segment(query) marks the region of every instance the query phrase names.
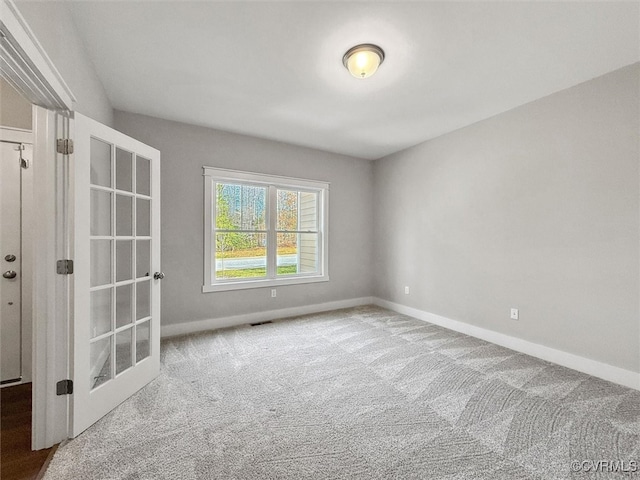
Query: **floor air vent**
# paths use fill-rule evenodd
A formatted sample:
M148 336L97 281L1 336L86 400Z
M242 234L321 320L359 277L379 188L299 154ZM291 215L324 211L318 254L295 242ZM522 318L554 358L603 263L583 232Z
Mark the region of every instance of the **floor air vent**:
M271 321L262 321L264 322L251 323L250 326L255 327L253 326L258 326L267 324L271 324L273 322Z

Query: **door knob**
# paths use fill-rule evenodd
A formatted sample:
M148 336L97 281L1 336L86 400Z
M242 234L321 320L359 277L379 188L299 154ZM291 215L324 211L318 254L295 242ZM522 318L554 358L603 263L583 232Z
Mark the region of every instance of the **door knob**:
M154 275L154 279L159 280L166 278L164 272L155 272Z
M4 272L2 276L7 279L12 279L16 277L17 275L17 273L15 271L11 270Z

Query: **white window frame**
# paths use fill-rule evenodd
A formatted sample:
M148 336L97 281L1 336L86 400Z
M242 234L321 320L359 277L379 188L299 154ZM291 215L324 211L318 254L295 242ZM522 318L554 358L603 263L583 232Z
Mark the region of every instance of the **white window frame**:
M329 281L328 264L328 227L329 183L295 178L216 168L204 166L204 283L202 289L203 293L258 288L271 287ZM276 189L285 189L314 192L318 193L318 271L310 274L297 274L272 278L215 279L215 243L214 239L215 197L215 186L217 182L249 184L267 187L269 209L267 213L267 246L267 275L274 275L268 258L276 253L276 217L269 214L277 203Z

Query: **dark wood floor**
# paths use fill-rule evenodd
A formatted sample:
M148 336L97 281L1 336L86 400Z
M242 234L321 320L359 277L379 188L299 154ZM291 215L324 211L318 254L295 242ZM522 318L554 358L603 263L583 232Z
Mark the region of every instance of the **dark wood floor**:
M0 480L13 480L36 479L42 467L53 449L49 449L37 451L31 451L31 413L32 405L31 398L32 392L30 383L21 385L4 388L0 390Z

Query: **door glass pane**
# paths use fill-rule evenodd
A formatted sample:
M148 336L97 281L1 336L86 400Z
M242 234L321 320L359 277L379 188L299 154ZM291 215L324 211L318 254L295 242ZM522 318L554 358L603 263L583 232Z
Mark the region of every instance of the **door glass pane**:
M136 240L136 249L136 274L137 278L147 277L150 276L150 240Z
M136 167L136 193L149 196L150 194L150 160L143 157L137 156Z
M216 279L242 278L257 278L266 276L266 234L242 233L230 232L232 233L216 233Z
M299 235L295 233L277 233L277 275L289 275L298 273L298 264L299 260L298 253L298 243Z
M111 370L111 352L112 336L107 337L92 343L90 347L90 383L92 389L102 385L112 377Z
M116 147L116 189L132 192L133 180L132 169L133 165L132 158L133 157L132 153L126 151Z
M132 322L133 314L132 310L133 284L116 287L116 329Z
M133 206L132 197L116 194L116 236L132 236L133 234L132 228Z
M136 236L150 236L150 202L149 200L137 198L136 201L137 208L136 213Z
M99 190L92 189L90 203L91 210L90 227L90 234L93 236L111 236L111 193Z
M136 321L150 316L151 309L150 296L150 281L144 281L136 283Z
M90 245L90 269L91 287L95 286L104 285L110 283L112 278L111 273L111 240L91 240Z
M112 287L91 292L90 297L90 335L92 339L107 332L111 331L112 293Z
M107 187L111 187L111 145L95 138L91 138L90 151L90 182L93 184Z
M130 328L116 334L116 375L119 374L132 366L132 340L133 328Z
M118 282L132 279L132 246L133 242L130 240L118 240L116 243L116 281Z
M136 326L136 362L139 362L150 355L150 320L145 322L141 323Z

